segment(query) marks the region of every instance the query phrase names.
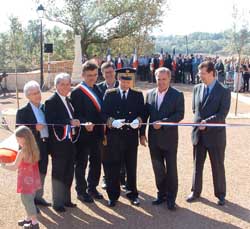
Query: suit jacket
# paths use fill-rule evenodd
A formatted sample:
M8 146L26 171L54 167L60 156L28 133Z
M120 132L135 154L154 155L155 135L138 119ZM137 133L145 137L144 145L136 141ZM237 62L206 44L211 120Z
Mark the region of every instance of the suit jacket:
M74 108L76 118L80 120L81 123L90 122L94 123L99 124L103 123L101 112L97 111L97 110L92 101L89 97L82 92L80 88L76 87L72 92L71 94L71 98L72 104ZM104 135L104 130L103 126L99 125L100 126L94 126L94 130L92 132L88 132L84 127L81 130L80 138L78 142L81 144L86 144L91 142L95 142L97 140L102 140ZM100 100L102 103L102 94L99 88L98 88L95 84L93 90Z
M45 101L45 116L48 124L61 124L61 126L54 126L54 131L52 126L49 126L50 138L51 145L52 149L52 153L54 150L59 151L63 151L63 152L72 147L71 145L72 145L71 141L68 139L66 139L61 142L57 140L54 133L55 130L55 132L59 138L62 138L64 133L64 126L66 125L70 125L70 123L71 119L65 106L63 102L57 93L54 93L49 99ZM72 114L73 116L74 118L74 114Z
M158 111L157 106L157 87L149 92L146 97L146 103L145 122L149 117L149 124L160 120L166 122L179 122L183 119L184 115L184 98L183 93L170 86L164 97L161 105ZM165 150L171 147L177 147L178 141L178 126L162 126L159 130L155 130L151 124L149 127L148 135L149 147L151 148L158 147Z
M16 118L16 126L20 126L17 124L37 124L37 121L34 113L30 104L29 102L28 104L17 111ZM34 125L27 125L31 130L37 142L39 142L41 137L40 134L40 132L36 130L36 126ZM42 111L44 111L44 105L42 105Z
M103 81L97 84L97 85L100 91L101 91L102 97L103 98L105 93L108 88L107 89L106 81ZM115 84L115 88L117 88L119 85L119 81L116 80Z
M106 123L110 118L117 119L124 119L129 123L138 117L142 118L144 111L144 100L142 92L138 91L134 89L129 89L126 101L126 105L121 105L123 104L120 93L119 88L115 88L106 91L102 108L102 112L103 118ZM138 144L138 129L133 129L129 126L125 126L120 129L111 128L107 128L107 135L108 145L119 144L119 140L121 137L125 139L131 144L137 146Z
M225 123L225 120L230 108L231 99L231 95L230 90L221 85L217 80L215 85L205 102L202 103L204 91L204 84L199 84L194 87L193 91L193 95L192 108L194 115L194 122L198 123L205 119L207 123ZM215 146L222 146L226 144L226 132L225 127L207 127L204 131L200 131L198 127L194 127L192 133L192 139L193 145L197 144L202 134L204 144L208 146L214 145Z

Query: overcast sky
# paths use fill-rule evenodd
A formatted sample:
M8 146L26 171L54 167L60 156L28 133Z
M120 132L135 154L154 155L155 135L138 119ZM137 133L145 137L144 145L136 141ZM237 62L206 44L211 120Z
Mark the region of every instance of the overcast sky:
M163 18L163 23L160 29L156 28L154 31L154 35L167 35L174 34L183 35L198 31L203 32L220 32L232 27L232 8L234 2L236 2L239 8L243 8L249 12L250 10L250 0L202 0L169 0L169 11L165 10L166 13ZM7 31L9 27L8 17L11 15L18 16L21 22L25 25L29 19L37 19L36 9L37 7L32 0L7 0L2 2L0 13L0 32ZM51 22L45 21L47 27L51 27Z

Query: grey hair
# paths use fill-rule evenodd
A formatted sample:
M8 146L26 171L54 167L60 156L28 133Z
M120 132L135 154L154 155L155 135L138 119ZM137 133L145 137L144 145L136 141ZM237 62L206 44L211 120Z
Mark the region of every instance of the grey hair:
M60 82L60 81L64 80L68 80L71 81L71 76L67 73L61 73L57 74L54 80L54 86L58 85Z
M162 67L158 68L155 72L155 78L157 79L159 74L162 73L167 73L170 78L171 76L171 71L167 68L165 67Z
M40 86L37 81L31 80L32 81L28 81L24 86L23 91L26 97L27 97L30 89L38 89L41 93Z

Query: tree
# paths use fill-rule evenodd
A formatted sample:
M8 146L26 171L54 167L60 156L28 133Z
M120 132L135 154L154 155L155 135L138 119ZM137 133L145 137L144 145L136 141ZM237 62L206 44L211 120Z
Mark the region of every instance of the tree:
M238 58L238 68L237 79L236 77L237 82L236 86L237 90L235 111L235 115L237 115L238 101L238 87L240 82L239 81L241 61L243 49L245 46L249 41L250 31L249 33L248 27L248 23L246 15L244 14L244 10L243 12L239 12L239 8L235 5L233 5L233 15L232 13L233 21L232 40L232 45L233 49L237 52Z
M1 52L0 59L0 71L3 72L1 71L6 71L8 65L9 57L8 59L9 54L8 49L9 42L10 38L9 40L9 35L6 33L1 33L0 36L0 54Z
M49 20L59 22L69 27L73 30L74 34L81 35L81 41L82 53L87 53L88 47L92 44L100 44L110 42L115 39L125 38L124 37L146 32L156 26L161 22L160 17L163 13L164 9L162 6L166 3L166 0L63 0L64 4L58 4L58 0L47 0L46 8L47 10L47 17ZM56 7L59 5L62 7Z
M39 61L40 55L40 24L38 20L29 20L28 23L27 28L24 29L24 51L26 55L27 60L26 64L27 64L33 68Z
M10 56L10 60L9 64L8 64L10 68L15 69L15 72L17 69L21 69L24 67L23 63L25 63L25 56L23 55L24 47L24 36L22 26L17 17L11 16L9 17L10 25L10 32L9 30L10 36L9 50Z

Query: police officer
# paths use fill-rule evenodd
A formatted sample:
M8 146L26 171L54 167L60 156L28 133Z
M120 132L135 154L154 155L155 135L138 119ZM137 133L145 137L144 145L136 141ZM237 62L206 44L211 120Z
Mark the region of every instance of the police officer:
M119 83L117 79L116 81L115 70L115 65L111 62L104 62L101 66L101 71L103 76L105 80L97 84L102 94L102 98L103 97L107 89L117 88L119 85ZM126 189L126 178L125 180L126 174L126 170L124 164L123 165L120 172L121 178L120 177L121 186L125 191ZM106 140L106 136L105 134L105 139L103 143L102 150L102 155L106 154L107 148ZM106 189L106 180L105 176L103 176L103 180L102 187L104 189Z
M107 192L109 199L108 206L114 207L120 195L120 171L123 160L124 161L127 173L127 196L130 200L132 205L139 205L138 193L136 185L137 152L138 142L138 135L144 109L144 100L142 92L132 89L133 82L132 80L134 76L135 70L131 68L118 69L119 87L106 91L103 103L102 112L104 120L107 124L107 143L108 149L106 154L104 155L103 160L104 170L107 181Z

